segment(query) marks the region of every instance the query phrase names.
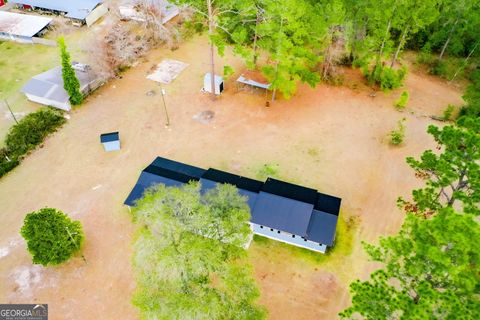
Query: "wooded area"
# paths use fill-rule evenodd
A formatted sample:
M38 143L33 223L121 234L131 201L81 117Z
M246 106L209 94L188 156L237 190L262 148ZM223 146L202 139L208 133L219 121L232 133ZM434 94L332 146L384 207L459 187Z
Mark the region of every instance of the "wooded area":
M340 64L360 67L371 84L377 84L383 91L400 87L407 71L401 60L401 53L408 48L423 52L423 62L429 65L432 73L444 75L444 60L446 55L465 58L465 67L468 60L478 56L477 48L480 41L480 1L429 0L425 1L363 0L358 1L344 0L285 0L230 0L224 1L206 0L177 0L176 4L189 6L194 12L193 18L208 31L211 43L211 72L215 72L214 45L221 56L227 46L233 48L234 53L242 57L248 67L260 69L272 84L273 96L279 91L287 98L295 93L298 82L307 83L313 87L322 80L336 81L335 66Z

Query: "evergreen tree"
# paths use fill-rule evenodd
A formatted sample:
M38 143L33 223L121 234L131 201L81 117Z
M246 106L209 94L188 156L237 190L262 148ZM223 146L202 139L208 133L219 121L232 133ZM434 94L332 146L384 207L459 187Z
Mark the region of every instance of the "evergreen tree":
M62 72L62 76L64 84L64 88L69 95L70 102L74 105L80 105L83 101L83 96L80 90L80 83L71 64L70 55L67 50L63 36L58 38L58 43L60 50L61 56Z
M33 263L46 266L59 264L67 260L76 253L80 251L84 240L84 235L81 223L78 221L73 221L64 213L56 209L50 208L44 208L34 212L30 213L26 215L21 232L22 237L26 240L28 250L32 255Z
M418 160L411 157L407 158L407 162L415 171L417 176L426 181L426 187L412 191L415 205L406 207L424 213L432 213L444 207L452 207L458 203L462 205L464 212L480 214L480 123L475 118L466 118L461 121L461 126L446 126L441 129L434 126L429 126L428 131L434 138L442 152L438 154L430 150L425 151Z
M434 217L428 219L409 213L398 235L381 239L379 246L366 245L366 249L372 260L383 263L383 268L371 274L370 280L353 282L350 287L352 295L352 305L340 314L343 319L459 319L476 320L480 312L479 286L480 280L480 253L477 248L480 238L480 225L471 215L455 213L450 207L439 211Z

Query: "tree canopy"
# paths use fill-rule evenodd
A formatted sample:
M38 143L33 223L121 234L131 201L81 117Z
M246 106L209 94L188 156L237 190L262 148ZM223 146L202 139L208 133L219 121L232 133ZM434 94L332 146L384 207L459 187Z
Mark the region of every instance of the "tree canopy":
M64 262L80 251L85 238L80 221L72 221L65 213L53 208L44 208L37 211L27 214L24 220L24 224L20 233L27 243L27 247L32 256L34 264L40 264L45 266L52 265L56 265Z
M480 213L480 169L480 129L478 119L470 116L463 116L459 124L442 127L429 126L428 131L439 145L441 152L425 151L419 160L410 157L406 160L416 172L417 176L426 180L426 187L413 191L413 204L399 199L407 214L405 221L397 235L381 238L379 246L365 244L366 251L372 260L381 263L382 267L370 275L370 279L366 281L357 280L351 284L352 305L340 314L341 318L360 319L476 319L480 313L480 252L477 245L480 240L480 227L478 217Z
M435 0L357 0L230 0L226 1L210 0L177 0L176 2L193 7L201 23L208 28L211 42L211 57L213 62L213 44L221 55L227 46L244 59L248 68L261 70L271 84L273 100L278 90L288 99L296 92L298 83L302 82L314 87L322 80L332 80L332 65L350 63L361 68L368 80L383 90L395 89L401 86L406 75L406 66L398 63L402 51L405 47L437 52L441 60L445 52L462 56L478 55L479 50L474 51L480 44L478 29L480 25L480 0L467 1Z
M364 281L358 280L351 284L352 306L341 313L342 318L357 319L359 314L365 319L476 319L480 313L479 285L480 281L480 253L477 248L480 240L480 226L471 215L455 213L450 207L439 211L436 215L428 219L409 213L398 235L380 239L379 246L367 245L366 249L372 259L381 263L385 266L371 275L370 280Z
M407 162L415 171L417 176L427 181L425 187L413 191L413 198L417 208L422 212L429 211L433 212L445 206L453 207L457 202L462 205L464 211L469 213L480 214L480 124L476 118L466 118L461 121L462 126L452 125L446 126L441 129L432 125L427 129L438 144L439 154L431 150L425 151L418 160L408 156Z
M246 252L243 248L252 236L248 223L250 216L246 199L238 194L236 188L230 185L220 185L202 194L199 183L191 183L179 188L170 188L159 185L148 191L133 210L134 219L140 226L135 240L134 267L136 271L138 289L134 297L134 303L141 311L142 318L177 319L263 319L266 311L256 303L259 293L252 276L252 269L245 260Z

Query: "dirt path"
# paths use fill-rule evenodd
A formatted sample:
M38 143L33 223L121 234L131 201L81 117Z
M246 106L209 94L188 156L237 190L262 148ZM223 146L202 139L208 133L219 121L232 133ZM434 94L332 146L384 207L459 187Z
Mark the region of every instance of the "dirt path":
M417 155L427 147L434 147L425 131L430 119L407 112L399 113L391 106L398 93L371 98L361 84L356 90L322 85L315 90L302 86L297 96L290 101L281 101L265 109L263 95L235 91L231 79L227 83L227 91L215 102L200 92L203 73L207 68L207 46L204 38L199 38L184 45L175 52L157 51L148 56L148 60L98 91L79 109L74 111L68 124L10 174L0 180L0 302L48 302L52 319L137 318L137 312L131 304L131 294L135 287L130 266L132 226L127 209L121 205L142 169L158 155L205 167L210 166L252 176L265 164L278 164L280 176L293 182L304 184L343 198L342 216L360 215L361 222L352 254L344 258L341 265L316 267L293 259L280 259L256 245L251 250L256 273L262 292L262 302L269 308L272 319L331 319L348 303L347 284L352 278L365 275L371 269L359 245L359 240L376 241L378 236L396 232L403 218L395 206L395 199L419 183L403 160L408 155ZM83 222L87 238L85 253L88 265L77 258L59 267L46 269L32 265L18 232L25 214L44 206L57 207ZM411 105L416 113L442 112L447 103L460 104L460 94L439 81L410 74L407 84L412 96ZM163 58L174 58L191 64L172 84L165 86L172 125L165 129L159 86L145 79L146 72ZM386 135L401 117L406 117L407 134L405 147L393 148L387 144ZM122 151L105 154L99 142L99 133L120 130ZM216 115L210 124L202 124L192 119L198 112L212 109ZM361 81L354 71L347 75L350 81ZM146 96L148 90L155 90L158 95ZM233 59L229 64L238 65Z

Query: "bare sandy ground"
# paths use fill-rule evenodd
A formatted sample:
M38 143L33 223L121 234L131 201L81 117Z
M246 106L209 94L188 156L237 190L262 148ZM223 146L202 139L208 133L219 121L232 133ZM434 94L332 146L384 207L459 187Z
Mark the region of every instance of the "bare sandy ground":
M437 79L410 73L406 86L411 95L410 108L400 114L392 106L400 91L372 98L355 70L347 72L346 79L350 88L321 85L314 90L303 85L291 101L280 101L267 108L262 93L236 92L233 79L226 81L227 91L215 102L200 92L208 60L206 38L197 38L173 52L158 50L150 54L147 61L128 71L123 78L113 81L97 92L80 108L72 113L72 118L64 128L46 141L43 147L34 152L13 172L0 180L0 302L48 302L52 319L92 319L137 318L138 314L131 303L131 294L135 287L130 264L132 250L131 241L133 227L127 210L122 204L135 182L141 170L158 155L204 167L216 167L254 177L263 164L278 164L280 176L295 183L300 183L343 198L342 216L359 215L361 223L356 233L352 254L332 264L315 265L263 250L259 243L249 249L262 294L261 302L269 308L271 319L332 319L349 301L347 289L349 281L356 277L365 277L372 268L361 249L360 240L375 241L381 236L395 232L404 218L394 204L398 195L408 195L411 189L419 184L403 159L409 155L419 155L424 149L434 147L433 142L425 131L431 120L424 115L440 114L448 103L461 104L460 93ZM88 264L77 258L61 266L53 268L34 267L18 233L26 213L45 206L58 207L83 223L87 239L84 251ZM164 58L171 58L191 64L172 84L164 86L172 125L166 129L159 85L144 78L152 66ZM123 150L105 154L99 142L99 133L119 130ZM400 147L390 147L386 136L403 116L407 119L406 143ZM215 116L209 124L202 124L192 118L205 109L215 111ZM150 89L157 92L153 97L145 95ZM239 62L229 59L230 64L236 66Z

